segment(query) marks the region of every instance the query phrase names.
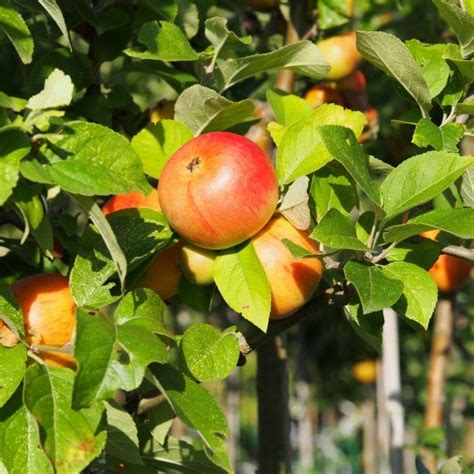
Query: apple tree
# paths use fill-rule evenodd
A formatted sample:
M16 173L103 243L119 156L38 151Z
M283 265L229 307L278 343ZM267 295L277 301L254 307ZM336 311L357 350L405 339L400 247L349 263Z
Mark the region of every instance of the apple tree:
M437 285L428 271L442 254L472 262L474 230L474 157L460 154L459 143L472 133L473 98L469 95L474 75L474 4L433 0L439 20L449 24L451 40L428 44L413 38L407 41L367 25L352 33L347 1L290 2L255 16L244 2L212 2L207 0L121 1L0 0L0 442L0 471L9 473L140 472L232 472L226 445L228 429L223 411L204 384L224 379L252 353L292 327L332 307L341 308L355 335L380 351L384 309L390 308L416 328L427 329L438 299ZM377 135L366 108L326 103L314 107L302 97L302 84L321 84L328 89L352 71L335 74L335 66L321 39L339 35L350 40L353 70L362 59L385 74L408 111L393 118L393 126L408 128L417 150L395 168L370 153L365 141ZM212 175L231 163L245 134L268 151L258 175L241 174L239 186L222 186ZM275 211L286 230L273 235L276 271L269 271L263 255L269 246L256 237ZM275 195L259 224L252 227L243 215L255 205L270 174ZM173 162L187 148L191 174L201 165L193 202ZM206 319L211 307L222 303L240 315L237 324L219 330ZM66 330L58 316L71 297L76 325L61 344L51 334ZM214 246L197 239L209 227L241 236ZM175 307L186 306L204 316L184 329L175 325ZM62 275L66 288L35 287L29 277L47 274ZM173 437L169 427L177 417L195 434L190 440ZM176 290L164 295L154 283L178 271ZM239 172L240 162L263 152L245 138L248 148L226 177ZM133 194L150 198L112 207L108 198ZM300 291L302 295L292 309L277 315L276 302L286 303ZM205 154L223 156L218 167L205 168ZM51 363L46 356L52 353L63 355L69 363ZM209 141L206 150L189 146L202 138ZM420 237L421 232L440 231L435 240ZM36 328L34 317L39 314L50 322ZM161 257L174 247L172 266ZM303 268L299 275L284 268ZM278 452L271 463L283 462ZM168 186L160 190L161 175Z

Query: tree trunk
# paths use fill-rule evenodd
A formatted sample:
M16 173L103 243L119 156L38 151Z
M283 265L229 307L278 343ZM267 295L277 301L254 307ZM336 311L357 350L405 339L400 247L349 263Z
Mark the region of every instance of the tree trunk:
M303 321L298 327L299 349L297 368L296 395L298 401L298 405L300 409L298 423L298 447L300 460L305 472L313 472L314 455L313 448L313 431L312 422L309 409L310 408L311 394L308 365L307 360L307 341L305 336L307 332L307 322Z
M389 474L390 470L388 453L389 455L390 430L388 416L386 409L384 386L384 376L381 362L378 362L377 367L377 383L376 387L377 411L377 435L378 447L377 451L378 453L377 458L378 472L381 474Z
M444 412L446 372L449 354L452 341L452 336L454 316L452 299L441 297L438 302L435 313L435 317L430 358L428 377L428 386L427 403L425 412L424 425L425 429L431 429L443 426ZM424 462L428 469L435 471L437 460L435 454L426 452L424 456Z
M377 474L376 439L375 405L373 399L369 398L363 402L362 406L363 424L363 470L364 474Z
M239 387L239 374L238 370L234 370L226 380L226 406L227 418L229 429L228 447L229 461L235 472L236 471L239 454L240 424Z
M401 399L401 387L398 330L398 318L396 313L390 308L384 310L383 347L382 363L383 373L385 404L390 426L389 455L390 468L392 474L405 474L403 454L405 430L404 421L404 411Z
M288 402L289 398L288 383L288 376L286 362L286 350L283 346L282 339L278 337L262 345L257 351L257 387L258 409L258 474L270 474L291 473L290 422Z

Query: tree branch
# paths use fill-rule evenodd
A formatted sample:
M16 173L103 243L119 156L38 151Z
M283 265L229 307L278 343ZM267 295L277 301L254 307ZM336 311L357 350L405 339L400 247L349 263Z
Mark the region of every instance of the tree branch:
M353 288L348 286L345 282L338 283L334 286L321 293L305 305L293 315L283 319L275 320L271 320L266 333L259 330L257 328L247 335L239 334L241 354L238 365L244 365L246 356L263 345L270 340L309 317L312 316L329 307L342 307L346 305L353 293Z
M450 245L441 249L441 253L462 258L471 262L474 262L474 249L468 249L464 247L460 246Z

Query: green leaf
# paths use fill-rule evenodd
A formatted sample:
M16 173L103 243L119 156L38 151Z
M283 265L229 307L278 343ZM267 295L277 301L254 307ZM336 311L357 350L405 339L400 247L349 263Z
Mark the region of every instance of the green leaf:
M432 151L411 158L405 161L392 171L383 183L381 189L383 200L383 208L388 216L394 216L423 203L427 202L450 186L455 180L461 176L466 169L474 163L474 157L462 157L452 153Z
M438 299L438 293L436 283L427 271L411 263L405 262L395 262L383 267L384 274L390 278L397 279L403 283L403 290L399 301L392 307L398 314L418 323L426 330Z
M474 166L470 166L464 173L462 177L460 192L464 205L471 208L474 208Z
M219 467L212 463L206 455L205 449L195 441L191 444L185 440L168 437L164 444L153 448L152 458L146 456L146 461L162 472L188 472L197 474L201 473L212 474L222 474L230 471Z
M21 382L25 373L27 354L26 347L21 343L11 348L4 347L0 342L0 408L4 406L16 390Z
M57 4L56 0L38 0L39 2L45 9L58 26L61 32L64 36L66 40L68 46L71 51L73 46L71 45L66 24L61 10Z
M463 469L462 456L456 456L449 458L441 467L439 471L439 474L463 474Z
M467 100L462 103L456 105L456 111L459 115L463 114L467 114L474 115L474 99L470 99L472 100Z
M318 14L318 27L322 30L326 30L339 27L349 22L349 14L347 7L348 2L342 2L335 0L318 0L318 4L317 8Z
M66 125L62 134L46 151L45 155L50 163L46 168L55 182L64 190L77 194L91 196L96 195L123 194L131 191L148 192L149 186L143 174L141 162L135 151L125 137L101 125L77 121Z
M108 370L113 362L118 357L115 345L116 339L116 331L114 326L101 314L90 315L78 308L77 315L77 325L75 343L74 356L78 364L78 369L74 384L72 403L74 409L90 406L97 402L108 398L112 396L116 387L106 376Z
M314 253L313 253L302 247L294 243L290 240L285 238L280 241L290 250L290 251L293 257L297 259L306 258L317 258Z
M3 205L10 196L18 181L20 165L21 160L29 153L31 145L28 136L19 130L10 130L0 134L0 205Z
M356 190L349 178L346 175L340 165L335 163L326 166L316 172L312 179L310 190L310 195L315 202L317 221L319 222L330 209L335 209L345 215L349 215L356 204L357 200Z
M205 28L205 36L214 47L214 51L213 62L219 57L226 58L233 57L237 54L246 52L252 41L251 36L248 36L240 38L232 31L227 28L227 19L218 16L208 19L204 22Z
M24 328L22 312L10 288L0 280L0 319L4 321L15 334L20 337L24 337Z
M357 48L363 57L401 84L404 89L408 92L418 104L424 115L427 115L431 107L431 96L430 91L419 66L404 43L394 35L379 31L359 31L357 34Z
M465 60L452 58L448 58L448 61L456 66L459 71L467 83L468 82L474 82L474 59L469 60Z
M34 47L32 36L28 27L21 15L17 12L12 4L9 0L0 0L0 30L9 38L16 50L21 60L25 64L31 63Z
M321 168L334 158L326 148L321 132L321 126L343 124L351 129L358 135L362 132L366 119L362 113L349 110L334 104L324 104L316 109L308 118L297 121L287 128L283 135L278 148L276 162L277 173L281 184L288 184L300 177L311 173Z
M107 281L116 274L116 266L101 236L95 228L88 227L81 238L77 255L70 276L70 283L73 295L78 305L99 308L114 301L118 296L111 296L110 291L115 283ZM130 271L146 259L166 246L172 235L171 231L161 214L151 209L141 208L143 209L129 209L115 212L107 217L119 244L127 260L127 267Z
M69 76L59 69L54 69L52 73L45 79L43 90L30 98L27 103L27 107L33 111L61 107L66 106L70 104L73 96L74 85L70 76Z
M198 85L194 85L185 90L179 97L175 106L175 118L187 125L194 135L199 135L206 132L225 130L239 124L247 118L251 116L254 110L253 102L249 99L244 100L237 102L232 102L211 89Z
M279 90L274 91L270 90L266 92L266 97L269 104L278 123L287 127L291 125L296 121L308 118L313 112L312 106L305 100L295 95L286 93Z
M231 471L228 458L228 452L225 439L228 435L228 429L224 415L217 403L203 388L170 365L155 364L151 368L157 384L180 419L191 428L197 430L207 447L205 451L210 460L227 471Z
M22 180L17 186L12 196L12 200L14 209L25 222L25 232L23 239L25 240L30 232L43 252L47 254L53 247L53 238L52 229L46 213L43 207L42 199L35 189L31 185Z
M211 310L215 286L213 285L195 285L190 282L183 276L179 279L179 298L180 302L197 311L207 312Z
M426 147L430 146L438 151L444 150L445 151L454 152L458 151L457 146L464 134L464 128L461 124L453 123L449 123L443 126L439 127L428 119L421 119L417 124L414 132L412 142L419 147Z
M319 130L325 146L331 157L343 165L348 172L369 198L376 204L380 202L380 195L379 188L376 182L370 175L368 169L368 158L363 149L358 143L353 131L344 127L329 125L323 125Z
M208 324L194 324L184 334L180 344L180 352L181 360L191 375L201 382L214 382L225 379L235 368L240 354L239 344L235 334L227 332L221 333Z
M194 37L198 33L200 24L199 21L199 11L197 5L190 0L178 0L179 5L178 14L175 23L185 32L186 36L190 39Z
M114 316L117 325L121 326L130 323L148 330L156 334L162 335L170 338L174 337L170 331L165 326L164 318L168 311L167 306L155 292L149 289L138 288L127 293L115 310Z
M387 228L384 233L383 237L385 242L400 241L428 230L437 229L447 232L461 238L468 239L474 238L474 209L458 208L460 209L437 209L420 215L408 220L405 224L395 225Z
M138 36L138 41L147 48L143 52L133 49L127 49L123 52L131 57L141 59L163 61L194 61L199 58L198 54L194 51L185 35L179 27L172 23L165 21L158 22L153 20L143 25Z
M226 90L239 82L264 72L285 69L293 71L297 74L319 80L324 78L329 70L329 66L316 45L309 41L305 40L286 45L271 52L261 54L257 54L236 59L231 59L219 64L219 70L222 76L222 90Z
M348 249L366 251L367 249L366 245L357 238L355 224L346 216L336 209L332 208L326 213L318 225L311 234L311 238L320 242L326 246L339 249Z
M457 67L451 64L451 72L450 76L448 80L448 84L438 97L437 100L443 107L450 106L456 106L463 96L464 95L465 83L464 79L461 73Z
M382 311L379 311L368 314L363 314L362 307L360 302L357 296L353 296L349 304L345 307L349 322L358 335L378 352L381 352L382 346L382 338L384 319Z
M105 446L106 433L98 427L102 418L103 406L99 405L76 411L71 408L71 401L74 378L74 372L68 369L58 368L41 365L35 363L28 368L25 375L24 402L28 410L37 421L44 434L44 449L55 467L55 471L59 474L67 474L78 473L88 466L90 462L100 454Z
M403 289L403 284L401 281L387 277L381 267L364 263L359 261L351 260L344 267L344 273L348 281L352 283L356 289L361 301L364 314L375 312L391 306L395 304L401 296Z
M474 53L474 36L472 33L474 29L474 17L467 12L458 7L458 6L443 0L432 0L445 20L447 21L459 40L463 57L468 57Z
M277 147L280 145L283 135L286 130L286 127L274 121L270 121L267 126L267 129L270 134L272 138L272 139Z
M186 125L178 121L170 120L162 120L156 124L150 124L133 137L131 143L140 158L142 162L145 173L155 178L159 178L162 170L168 160L178 148L193 138L193 134Z
M271 298L269 284L264 270L258 258L251 242L224 251L218 255L215 261L214 272L215 283L226 303L233 309L260 329L265 332L267 328L270 314Z
M443 44L425 44L416 39L412 39L406 42L406 45L417 62L421 66L421 71L430 91L431 97L436 97L443 90L447 83L450 73L450 69L444 57L446 51L447 45Z
M413 244L415 243L402 242L388 252L386 259L390 262L396 262L400 261L414 264L428 271L434 264L438 258L440 253L440 245L436 242L428 239L424 239L419 243Z
M2 413L0 417L0 472L20 474L29 474L34 473L49 474L53 474L53 468L46 454L42 449L38 424L31 414L27 411L23 403L20 389L2 409ZM2 471L2 467L7 470Z
M124 288L125 279L127 272L127 260L108 221L105 217L98 205L93 199L86 197L76 195L75 198L81 207L88 215L99 231L115 264L121 285L122 289Z
M139 450L139 443L137 431L137 427L134 420L130 414L111 403L105 403L107 418L107 442L105 450L108 456L111 456L127 463L138 465L144 465Z
M15 112L20 112L25 109L27 101L21 98L10 96L0 91L0 106L14 111Z

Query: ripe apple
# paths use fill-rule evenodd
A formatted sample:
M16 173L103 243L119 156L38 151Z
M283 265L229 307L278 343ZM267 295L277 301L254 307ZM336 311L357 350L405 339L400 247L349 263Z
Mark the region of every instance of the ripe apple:
M339 80L349 75L355 70L362 58L356 47L356 36L355 31L341 35L335 36L319 41L317 45L326 60L330 65L330 69L326 77L327 80Z
M343 106L343 98L341 94L336 90L331 89L322 85L317 85L309 89L305 95L305 100L314 108L318 107L326 103L334 103Z
M138 284L141 287L151 289L157 293L162 299L166 301L178 294L179 288L179 281L182 274L179 265L179 261L182 247L184 243L181 241L166 248L158 253L151 264L142 276Z
M367 119L367 123L361 135L358 136L357 139L359 143L363 143L372 138L374 138L377 136L379 129L379 118L377 110L373 106L368 106L366 110L363 111Z
M187 280L196 285L211 285L214 281L214 264L216 256L216 252L212 250L197 247L191 244L186 244L181 248L180 267Z
M338 81L333 81L323 84L327 87L332 89L336 89L340 91L348 92L361 93L365 91L367 83L365 76L362 71L356 70L346 77Z
M158 191L154 188L147 196L138 192L130 192L126 194L116 195L111 197L102 208L104 215L107 215L113 212L118 211L123 209L144 207L145 208L150 208L159 211L161 211L158 198Z
M151 112L150 117L150 123L157 123L162 120L167 119L173 119L174 115L175 101L164 100L157 103Z
M429 272L435 281L439 290L446 293L455 293L459 291L469 279L471 269L471 265L461 258L449 255L441 254L429 271ZM437 229L424 232L420 234L423 238L424 237L435 241L440 231Z
M210 249L225 249L243 242L259 231L268 222L276 208L278 197L278 186L276 174L269 157L255 144L247 138L229 132L211 132L192 139L178 150L165 165L161 175L158 191L160 206L170 225L181 237L197 246Z
M359 362L353 365L352 370L352 374L356 381L365 384L374 384L376 380L377 376L377 364L375 360L368 359Z
M280 319L291 315L310 299L321 279L324 267L322 262L318 258L304 259L296 259L281 239L287 239L313 253L318 252L318 244L309 238L308 234L295 228L292 224L283 217L274 217L252 240L257 255L265 271L270 285L272 302L271 303L271 319Z
M31 345L39 345L62 346L71 342L74 338L76 323L76 306L66 277L58 274L38 274L18 280L13 284L11 288L22 311L25 330L26 342ZM52 351L42 351L38 354L47 364L52 366L75 367L75 362L70 354Z

